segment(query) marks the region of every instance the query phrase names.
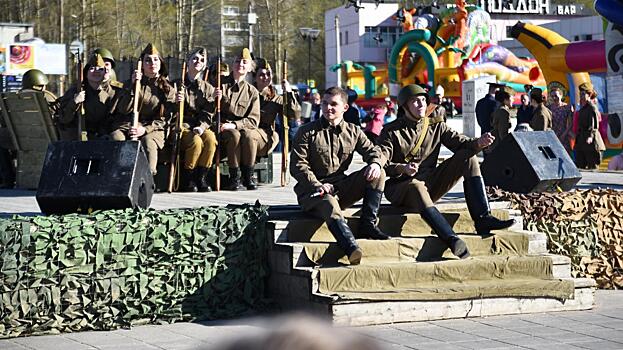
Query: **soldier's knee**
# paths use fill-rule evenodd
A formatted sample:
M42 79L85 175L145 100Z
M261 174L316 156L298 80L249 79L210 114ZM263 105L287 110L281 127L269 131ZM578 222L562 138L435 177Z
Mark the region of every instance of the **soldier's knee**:
M204 144L216 144L217 141L216 136L212 131L208 130L201 135L201 139L203 140Z
M467 175L470 176L481 176L480 167L478 160L476 156L473 156L468 159L467 166Z
M125 141L126 139L126 137L124 133L120 130L116 130L110 133L110 135L111 139L115 141Z
M379 177L371 181L370 180L370 185L373 189L383 191L386 179L386 174L384 170L385 169L381 169L381 172Z

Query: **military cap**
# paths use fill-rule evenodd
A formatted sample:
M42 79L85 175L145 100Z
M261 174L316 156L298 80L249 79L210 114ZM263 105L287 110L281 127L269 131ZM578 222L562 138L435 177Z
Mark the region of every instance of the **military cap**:
M112 54L108 49L102 48L96 48L93 52L93 54L100 54L105 61L110 61L111 65L114 70L115 66L115 60Z
M22 80L22 89L31 89L35 86L47 85L49 81L46 75L41 71L37 69L30 69L23 75Z
M222 61L221 60L220 67L221 72L227 72L229 71L229 67L228 64ZM210 72L216 72L217 68L216 63L213 63L209 68Z
M103 58L100 54L94 53L89 59L85 68L94 67L99 67L103 68L105 67L105 63Z
M418 85L411 84L402 88L399 93L397 97L398 105L402 106L408 102L411 97L421 95L426 96L428 102L428 95L425 89Z
M160 55L159 51L157 49L152 43L148 43L148 44L141 53L141 57L145 56L146 55Z
M262 58L258 58L256 62L257 66L257 71L264 69L269 70L267 71L272 71L272 68L266 59Z
M187 59L188 60L189 60L196 54L198 54L202 56L207 58L207 49L203 47L196 47L188 54Z
M248 48L244 48L234 57L237 59L243 59L252 60L252 57L250 52Z

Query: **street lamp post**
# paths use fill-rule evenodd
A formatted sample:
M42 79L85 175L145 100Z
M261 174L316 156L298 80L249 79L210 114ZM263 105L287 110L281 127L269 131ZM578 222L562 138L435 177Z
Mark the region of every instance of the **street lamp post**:
M304 28L299 28L299 31L303 39L306 39L308 42L308 62L307 81L307 85L310 86L311 70L311 45L312 41L314 41L318 38L320 34L320 30L306 27L302 27Z

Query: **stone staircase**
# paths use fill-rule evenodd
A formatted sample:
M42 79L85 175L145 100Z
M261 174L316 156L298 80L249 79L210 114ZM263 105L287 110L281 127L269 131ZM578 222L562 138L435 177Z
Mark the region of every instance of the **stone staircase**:
M271 207L269 225L271 244L268 256L271 272L269 280L269 295L285 309L302 309L330 317L336 325L362 325L527 313L589 309L593 307L595 283L591 278L571 278L570 258L548 253L546 234L522 230L523 223L519 212L507 208L507 203L492 203L493 215L503 219L513 217L518 222L512 227L488 237L473 235L474 227L464 204L446 204L438 207L469 247L472 256L465 260L457 260L418 215L390 207L382 207L379 217L379 227L394 238L387 241L357 240L365 255L360 265L351 267L323 222L304 213L296 206ZM345 211L353 232L357 232L358 212L356 208Z

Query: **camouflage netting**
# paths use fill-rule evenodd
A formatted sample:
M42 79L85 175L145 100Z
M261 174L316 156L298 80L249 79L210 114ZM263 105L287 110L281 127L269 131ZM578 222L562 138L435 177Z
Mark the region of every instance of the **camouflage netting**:
M264 279L267 274L265 229L267 220L267 207L256 205L165 210L125 210L96 212L90 215L22 217L0 220L0 337L92 330L107 330L141 324L203 319L228 318L248 314L266 305Z
M524 228L546 233L549 239L548 248L550 252L571 257L572 263L572 273L574 277L593 277L597 282L600 289L623 289L623 192L610 189L596 189L557 193L539 193L523 195L506 192L495 188L489 192L492 198L511 202L514 209L520 209L524 218Z

